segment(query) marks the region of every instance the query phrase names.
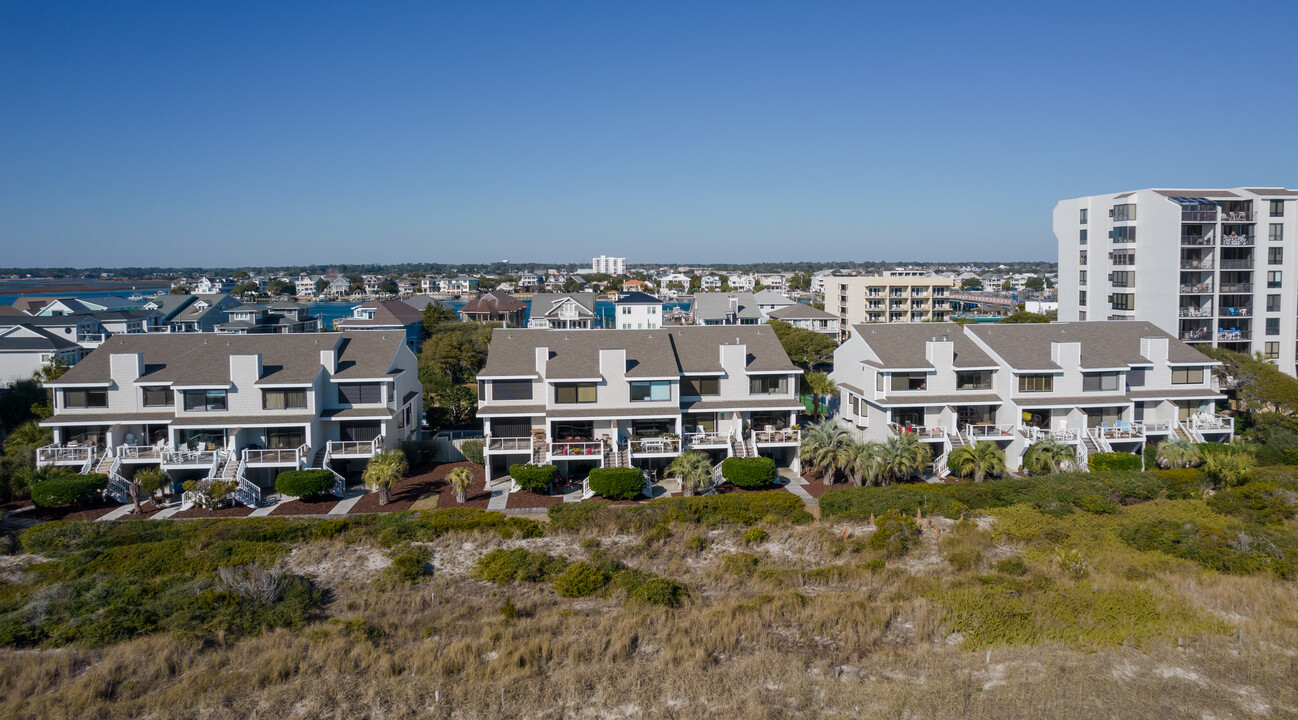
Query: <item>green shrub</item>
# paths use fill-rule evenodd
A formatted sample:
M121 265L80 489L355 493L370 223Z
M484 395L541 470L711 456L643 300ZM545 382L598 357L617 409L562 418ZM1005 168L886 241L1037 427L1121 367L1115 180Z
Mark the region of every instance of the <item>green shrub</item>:
M1173 469L1156 469L1151 472L1163 479L1169 499L1187 499L1198 497L1208 480L1200 468L1177 468Z
M1256 528L1251 529L1235 520L1204 511L1194 511L1192 505L1186 508L1174 507L1159 515L1130 519L1119 530L1119 537L1128 545L1140 550L1161 552L1190 560L1223 573L1246 574L1270 571L1283 578L1292 577L1298 564L1298 543L1292 534Z
M608 583L610 578L608 573L585 561L571 564L561 573L554 577L553 586L558 594L563 597L584 597L596 594L602 590Z
M758 527L754 527L745 531L742 536L743 542L750 544L761 543L768 539L769 534L765 529Z
M950 553L947 558L949 562L956 571L965 571L975 569L982 565L984 558L982 553L973 549L956 550Z
M757 489L769 487L775 483L778 477L778 472L773 459L764 457L726 458L722 463L722 474L725 480L743 489Z
M679 607L687 594L687 590L685 586L677 581L664 578L650 578L639 584L628 594L628 599L652 605L658 605L673 608Z
M686 542L686 548L687 550L696 554L701 553L706 549L709 543L707 537L700 535L695 535Z
M1240 486L1219 490L1208 501L1209 507L1220 514L1233 516L1251 524L1280 524L1293 517L1298 510L1298 494L1291 490L1283 489L1269 483L1261 482L1251 482Z
M1088 465L1092 472L1114 471L1127 472L1138 472L1142 470L1142 461L1139 455L1119 452L1107 453L1091 453L1088 458Z
M484 441L479 439L467 439L462 442L459 449L466 459L470 462L480 466L484 465Z
M431 462L437 457L437 442L430 440L408 440L401 445L401 451L405 454L408 467L419 467Z
M472 573L475 578L498 584L510 584L520 582L544 582L565 569L566 563L564 559L541 552L529 551L523 548L493 550L479 559Z
M997 562L994 567L996 571L1007 575L1018 576L1024 575L1028 572L1028 568L1022 558L1016 555Z
M736 575L747 576L756 568L759 562L758 557L750 553L741 552L724 555L721 560L721 566L724 571Z
M386 570L387 575L398 582L413 583L418 581L427 575L429 555L427 550L412 547L404 550L392 558L392 563Z
M557 503L549 507L550 528L557 531L579 532L616 530L620 532L643 533L658 525L671 522L712 527L723 525L754 525L759 523L776 524L780 523L801 524L813 520L800 499L790 493L766 493L713 495L672 498L656 498L640 505L615 507L586 503Z
M323 469L315 470L300 470L281 472L275 480L275 490L282 495L299 498L310 498L330 492L334 484L334 476L331 471Z
M638 468L614 467L592 469L589 474L589 487L592 492L603 497L616 500L627 500L635 498L643 494L646 483L643 471Z
M509 475L522 489L534 492L548 490L557 477L558 473L557 465L514 464L509 467Z
M876 529L866 542L867 547L884 551L888 557L901 557L920 541L921 533L914 518L902 514L895 510L890 510L876 519Z
M91 499L106 489L108 482L107 476L102 474L74 475L69 474L45 480L34 485L31 489L31 498L34 504L40 507L49 507L61 505L82 503Z

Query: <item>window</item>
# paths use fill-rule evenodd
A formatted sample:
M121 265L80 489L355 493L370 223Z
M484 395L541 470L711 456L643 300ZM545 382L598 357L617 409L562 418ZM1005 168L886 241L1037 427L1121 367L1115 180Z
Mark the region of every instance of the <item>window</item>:
M956 373L957 387L958 390L986 390L991 389L991 379L992 375L991 371L961 371Z
M1281 309L1281 298L1280 294L1268 294L1266 297L1266 312L1279 312Z
M1278 265L1283 264L1283 247L1270 247L1268 250L1268 264L1273 265Z
M1284 200L1272 200L1269 202L1270 214L1271 217L1284 217Z
M1079 285L1087 285L1088 279L1087 281L1088 274L1086 270L1079 270Z
M143 390L143 405L146 407L169 407L174 405L174 393L170 388L160 387L145 387Z
M487 381L481 380L477 380L478 393L477 398L479 402L487 401Z
M1130 251L1121 251L1108 254L1113 265L1118 266L1130 266L1135 264L1135 253Z
M1172 384L1202 384L1204 380L1205 367L1191 367L1189 368L1172 368Z
M1083 207L1080 211L1080 224L1088 224L1088 209Z
M263 390L263 408L270 410L297 409L305 409L307 405L306 391L302 389L288 389L284 390Z
M106 408L108 404L107 390L64 390L64 408Z
M1110 296L1112 309L1117 310L1134 310L1134 294L1130 293L1116 293Z
M1264 357L1267 359L1279 359L1279 342L1269 341L1264 344Z
M630 400L635 401L671 401L670 381L653 381L651 382L630 382Z
M1134 243L1136 240L1136 228L1133 226L1116 227L1109 233L1114 243Z
M890 387L891 391L919 391L926 390L927 384L927 374L923 373L894 373L890 375Z
M1026 374L1018 376L1019 382L1019 392L1025 393L1040 392L1049 392L1053 391L1053 375L1047 374Z
M884 391L884 377L882 373L875 373L876 383L876 392L880 392L880 393Z
M1136 204L1120 204L1114 206L1111 215L1115 222L1119 222L1132 221L1136 220Z
M345 404L376 404L382 402L381 387L379 383L341 383L337 385L339 402Z
M291 427L287 428L267 428L267 449L294 449L305 444L305 430L301 427Z
M1269 225L1269 241L1274 242L1279 242L1283 240L1283 225L1279 223L1273 223Z
M1078 292L1079 298L1079 305L1086 305L1087 301L1087 291L1083 290Z
M694 397L713 396L719 395L719 379L714 377L697 377L693 378L687 378L682 380L681 391L682 396Z
M560 404L591 403L596 402L596 383L563 383L555 385L555 403Z
M1275 336L1280 334L1279 318L1266 318L1265 333L1268 336Z
M1131 287L1134 283L1134 271L1115 271L1109 275L1111 284L1115 287Z
M1079 245L1086 245L1088 242L1088 231L1086 228L1082 228L1079 233Z
M750 378L750 394L783 394L788 392L788 378L785 376L767 376L765 377L754 377Z
M184 410L193 412L216 411L223 411L227 409L227 390L187 390L183 392Z
M1079 254L1079 264L1084 265L1088 265L1088 256L1087 251L1082 250Z
M1282 271L1267 271L1267 288L1280 288L1282 284Z
M533 383L529 380L496 380L491 382L492 400L530 400L533 396Z
M630 306L623 306L621 309L621 314L626 315L627 315L631 314L631 310L632 310Z
M1083 373L1083 392L1117 392L1119 383L1119 373L1113 372L1107 372L1103 373Z

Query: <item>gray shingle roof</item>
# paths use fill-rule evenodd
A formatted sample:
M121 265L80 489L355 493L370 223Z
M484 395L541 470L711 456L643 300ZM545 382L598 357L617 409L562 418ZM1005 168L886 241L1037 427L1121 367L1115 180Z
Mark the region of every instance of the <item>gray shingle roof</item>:
M6 330L0 337L0 351L56 351L73 349L79 347L76 343L65 339L35 325L22 324Z
M731 308L730 298L735 298L738 302L738 318L760 319L762 316L756 299L752 293L740 292L723 293L715 292L708 293L696 293L691 301L690 312L700 321L722 319L729 315Z
M797 319L836 320L838 316L804 303L795 303L790 305L773 310L767 315L771 318L782 320Z
M975 335L1014 368L1020 370L1055 369L1059 367L1051 358L1051 342L1081 342L1081 368L1108 368L1150 364L1150 360L1141 355L1141 338L1167 338L1169 362L1213 364L1211 359L1148 322L1138 321L1097 321L1085 322L969 326L967 330Z
M880 359L876 366L887 368L933 368L926 358L926 342L932 339L948 339L953 343L954 367L961 368L994 367L998 364L967 335L957 323L875 323L854 326L855 331L860 334Z
M574 301L589 314L594 315L596 308L596 300L594 292L586 292L582 293L537 293L532 300L530 318L550 317L554 314L558 307L562 305L567 298Z
M615 302L618 304L661 304L662 300L643 292L635 291L621 293Z

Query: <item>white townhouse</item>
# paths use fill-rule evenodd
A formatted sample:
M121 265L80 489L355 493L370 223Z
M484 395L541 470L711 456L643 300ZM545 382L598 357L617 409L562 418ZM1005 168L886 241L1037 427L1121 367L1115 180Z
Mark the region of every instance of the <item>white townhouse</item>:
M700 286L703 291L717 291L721 289L722 284L722 280L720 276L713 274L705 274L700 279Z
M40 423L53 429L54 443L38 450L38 465L57 464L108 474L114 495L123 502L123 466L157 465L173 479L218 478L238 481L240 503L257 505L280 471L321 467L335 472L337 494L375 452L396 447L417 434L422 418L422 387L417 378L417 360L401 332L350 334L267 334L263 335L151 334L114 336L47 387L54 392L54 415Z
M1145 320L1191 344L1203 343L1245 353L1260 353L1287 374L1298 375L1298 189L1254 187L1203 189L1146 189L1063 200L1055 206L1053 223L1059 251L1059 319L1064 320Z
M637 329L655 330L663 325L663 302L656 297L640 292L623 292L614 303L614 320L616 328L626 330Z
M755 285L755 280L753 276L748 274L735 274L728 277L728 281L731 291L738 292L752 292Z
M1225 397L1213 387L1211 367L1219 364L1147 322L1095 322L962 326L952 323L854 325L847 340L835 351L833 378L840 388L841 421L864 439L882 441L899 433L914 433L933 446L939 472L945 474L945 454L959 446L992 439L1005 449L1008 467L1017 469L1028 446L1051 438L1075 446L1082 460L1096 451L1141 452L1145 445L1179 435L1197 440L1227 440L1233 436L1233 419L1214 414L1215 402Z
M518 276L517 285L520 288L529 288L537 286L542 283L541 277L533 273L523 273Z
M791 363L770 327L684 328L655 330L610 330L592 333L559 333L541 330L497 329L493 334L486 365L478 377L479 417L484 419L488 478L502 476L515 463L557 464L567 477L577 477L598 466L635 466L658 473L685 448L708 452L714 463L732 455L773 457L779 465L796 468L800 435L796 422L801 405L797 396L799 369Z

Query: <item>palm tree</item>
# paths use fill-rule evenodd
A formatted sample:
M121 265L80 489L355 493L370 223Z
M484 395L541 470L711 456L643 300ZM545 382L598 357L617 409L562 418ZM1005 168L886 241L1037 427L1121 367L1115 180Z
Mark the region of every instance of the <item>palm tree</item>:
M1159 465L1164 468L1188 468L1198 466L1203 460L1196 444L1188 438L1176 437L1160 444L1157 449L1156 458Z
M855 444L849 432L830 418L811 425L803 436L800 451L802 461L822 471L825 484L832 484L836 473L847 471L852 467Z
M138 515L143 513L140 501L141 496L152 496L157 490L162 488L165 481L165 476L159 468L144 468L135 473L134 477L128 482L128 490L134 507L133 512Z
M980 441L971 447L966 445L952 450L948 455L947 467L960 477L965 478L972 476L975 482L981 482L988 475L999 476L1005 472L1005 453L996 443L989 441Z
M1203 463L1203 471L1219 485L1229 487L1240 485L1247 481L1256 462L1255 458L1247 452L1229 450L1225 452L1214 452L1205 457Z
M875 485L880 483L884 477L887 470L884 461L884 445L876 442L864 442L856 445L853 453L851 469L851 475L855 486L859 487L864 484Z
M713 480L713 465L709 456L705 452L694 450L686 450L672 460L666 470L666 475L680 479L683 495L688 497L706 490L711 484Z
M467 467L461 467L453 469L448 477L448 481L454 490L456 497L456 502L462 504L466 502L467 492L474 480L473 474Z
M929 445L919 440L918 436L912 433L901 433L890 438L884 443L882 451L882 462L885 478L894 482L904 480L921 471L932 462L932 451Z
M1076 451L1073 446L1053 440L1049 440L1032 445L1024 454L1022 466L1025 471L1032 475L1047 475L1058 474L1066 467L1076 463Z
M408 468L408 464L405 454L399 450L385 450L372 457L363 473L363 480L368 488L378 491L380 507L389 503L390 497L390 490L404 475Z
M824 372L813 372L805 375L804 379L813 399L813 417L820 418L820 399L835 396L839 392L836 383Z
M40 426L38 421L32 420L18 426L5 438L4 443L5 454L11 457L22 457L26 459L28 464L34 466L37 449L52 442L52 430Z

